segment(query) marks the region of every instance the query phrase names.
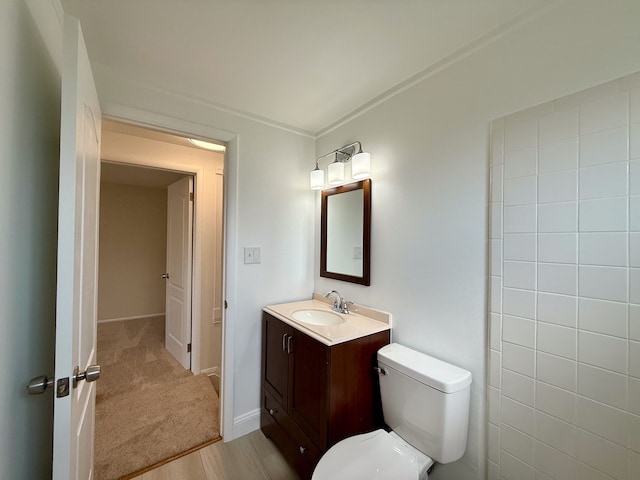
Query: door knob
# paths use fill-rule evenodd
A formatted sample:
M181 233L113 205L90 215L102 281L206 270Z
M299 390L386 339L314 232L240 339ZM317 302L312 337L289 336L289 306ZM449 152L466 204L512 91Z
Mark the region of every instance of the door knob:
M165 273L161 275L161 278L164 279L169 279L169 273Z
M39 376L31 379L27 386L28 394L30 395L43 394L47 388L51 387L54 383L54 379L46 376Z
M92 382L97 380L100 378L101 368L99 365L92 365L86 368L88 369L84 372L80 372L78 366L74 367L74 372L72 380L73 384L73 388L76 388L79 381L84 380L88 382Z

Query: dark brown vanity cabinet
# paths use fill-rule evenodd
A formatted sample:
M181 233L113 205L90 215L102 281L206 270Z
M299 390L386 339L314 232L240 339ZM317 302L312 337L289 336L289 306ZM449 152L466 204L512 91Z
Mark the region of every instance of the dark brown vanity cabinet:
M331 346L327 346L267 313L263 312L262 400L261 427L264 434L272 439L303 480L310 478L314 468L323 453L334 444L346 437L380 428L382 423L377 375L373 373L378 349L390 342L389 330Z

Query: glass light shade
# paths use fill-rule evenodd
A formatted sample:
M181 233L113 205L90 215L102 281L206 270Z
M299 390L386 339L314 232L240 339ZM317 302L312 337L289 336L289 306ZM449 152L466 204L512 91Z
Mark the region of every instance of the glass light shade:
M324 188L324 171L318 168L317 168L310 172L310 188L313 190L320 190Z
M370 177L370 154L365 152L361 152L353 156L351 160L352 164L352 179L362 179Z
M328 165L328 183L331 185L336 185L344 182L344 163L336 161Z

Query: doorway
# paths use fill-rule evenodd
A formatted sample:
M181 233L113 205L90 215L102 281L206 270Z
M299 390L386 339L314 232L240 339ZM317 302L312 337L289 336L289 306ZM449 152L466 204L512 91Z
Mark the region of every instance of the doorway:
M143 350L137 357L158 362L140 360L148 369L164 370L178 384L183 376L175 366L181 363L187 376L207 378L207 387L219 394L222 335L222 300L223 176L224 154L203 151L187 145L183 138L107 120L103 124L102 172L103 194L101 201L120 203L120 214L109 211L111 225L101 230L101 247L103 251L102 235L117 235L115 225L138 221L141 238L119 239L121 251L128 244L138 244L139 250L127 261L132 270L124 280L122 274L115 277L130 298L120 301L111 294L104 296L106 301L100 301L98 310L99 330L98 353L100 357L100 328L113 337L125 331L125 347L127 342L142 343ZM158 328L174 340L178 336L170 323L164 324L164 314L173 314L175 295L164 297L170 289L162 277L168 273L171 280L183 277L179 284L193 283L193 295L185 294L182 303L188 303L193 313L193 334L180 334L181 341L178 349L191 350L186 359L166 359L166 348L161 354L153 341L159 337ZM167 206L169 185L181 184L180 180L195 183L197 194L191 196L194 202L194 242L183 239L181 233L172 236L168 218L171 208ZM185 246L193 246L194 268L179 274L170 271L167 245L177 239ZM156 206L147 206L145 212L138 212L138 218L131 220L124 217L150 203L153 197ZM143 262L145 255L155 251L155 265ZM219 433L220 411L219 402L215 405L215 414ZM125 312L124 307L133 299L136 309ZM106 270L113 269L115 261L107 259ZM154 284L155 292L151 288L135 289L135 287ZM160 261L157 253L162 250ZM150 383L145 376L146 387ZM164 216L164 222L157 219Z

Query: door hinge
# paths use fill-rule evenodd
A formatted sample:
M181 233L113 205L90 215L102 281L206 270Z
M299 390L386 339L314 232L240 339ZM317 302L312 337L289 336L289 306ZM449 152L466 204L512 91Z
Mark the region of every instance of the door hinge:
M189 199L190 201L194 201L194 194L195 193L191 192L189 194Z
M189 343L187 345L187 353L191 353L192 349L192 345L193 344Z

